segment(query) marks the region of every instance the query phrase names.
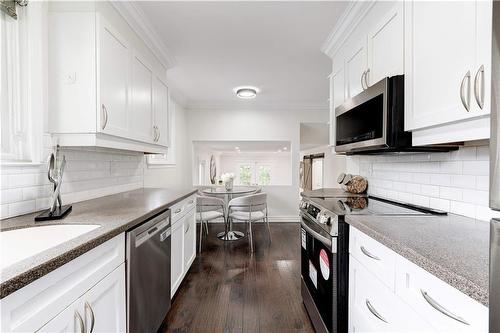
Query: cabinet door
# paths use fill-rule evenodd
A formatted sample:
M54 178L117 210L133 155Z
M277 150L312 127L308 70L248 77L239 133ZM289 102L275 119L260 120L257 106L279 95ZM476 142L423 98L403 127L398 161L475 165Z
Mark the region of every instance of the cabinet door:
M97 114L98 112L98 120L97 127L98 131L109 134L125 137L129 136L128 127L128 120L130 69L130 48L128 42L108 23L100 16L98 18L99 26L98 45L98 80L97 80L99 100Z
M397 2L394 6L378 23L368 34L368 66L369 70L366 76L366 82L369 86L377 82L386 77L403 74L404 47L403 42L404 29L403 24L403 2Z
M85 326L90 329L92 322L92 315L94 320L94 328L92 332L96 333L117 332L126 332L126 305L125 282L125 263L123 263L81 297L81 308L84 315Z
M493 29L492 22L492 1L478 1L476 4L477 11L476 20L477 37L476 44L476 65L472 68L472 72L474 80L474 98L472 104L472 112L481 115L486 115L490 113L491 103L491 89L492 69L491 65L492 59L492 33Z
M335 108L342 104L346 100L345 81L345 72L344 67L342 62L337 70L333 72L330 78L330 133L329 131L330 139L330 146L335 146L336 138L336 127Z
M131 120L130 125L130 130L134 139L152 143L154 142L153 119L153 103L152 99L153 93L153 71L147 61L137 54L134 54L132 61L132 101L130 115Z
M350 98L358 94L364 90L363 83L362 84L363 74L367 68L367 58L366 41L366 37L358 37L357 35L352 38L352 41L355 42L350 48L349 46L347 56L345 63L345 68L347 92L347 98Z
M184 267L184 217L179 220L172 226L171 241L171 296L174 295L182 280Z
M154 80L154 123L156 127L156 143L165 146L169 146L169 101L168 88L165 83L160 80L159 78L155 77Z
M196 255L196 228L195 209L190 209L192 210L186 214L184 225L184 274L188 270Z
M449 2L425 1L412 1L405 3L405 64L406 68L405 83L405 129L409 130L438 125L472 117L479 114L473 112L469 112L463 104L472 105L473 67L475 63L476 1ZM467 77L468 72L472 77Z
M78 306L80 301L77 300L65 309L52 319L37 332L44 333L65 333L84 332L84 323L83 321L84 315Z

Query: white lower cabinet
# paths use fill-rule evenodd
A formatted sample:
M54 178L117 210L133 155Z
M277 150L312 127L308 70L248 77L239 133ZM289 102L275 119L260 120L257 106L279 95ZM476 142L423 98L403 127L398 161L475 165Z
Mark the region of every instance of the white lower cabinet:
M192 196L171 207L172 213L171 252L171 296L173 297L187 273L196 256L196 239L195 198L196 197Z
M349 279L349 333L372 332L426 332L449 333L488 333L488 308L416 265L376 241L358 230L351 227L350 236ZM394 284L386 283L390 276Z
M102 280L40 329L38 332L91 332L96 333L119 332L126 332L126 309L125 286L125 264L123 263L111 273Z
M13 293L0 300L1 322L0 332L90 332L92 313L94 313L94 332L126 332L125 266L125 239L124 234L120 234ZM83 321L81 326L79 315Z
M349 275L350 279L349 302L349 332L355 333L366 332L426 332L433 331L430 325L419 317L412 309L398 298L387 286L383 284L360 263L350 255L350 266Z

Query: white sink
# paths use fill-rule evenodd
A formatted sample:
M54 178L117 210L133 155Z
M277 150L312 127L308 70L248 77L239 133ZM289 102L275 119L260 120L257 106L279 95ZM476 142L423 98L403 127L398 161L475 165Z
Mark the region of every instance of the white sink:
M1 255L0 270L22 260L28 258L53 247L91 231L100 227L99 225L52 225L46 226L31 227L1 232L0 233L0 243Z

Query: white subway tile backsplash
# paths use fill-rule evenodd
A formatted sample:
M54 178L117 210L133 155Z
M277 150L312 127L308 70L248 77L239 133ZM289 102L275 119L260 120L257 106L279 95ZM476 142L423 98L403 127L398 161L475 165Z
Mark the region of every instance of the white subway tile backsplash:
M370 194L442 210L483 220L489 220L495 213L488 208L489 172L489 146L479 146L477 147L463 147L456 151L439 153L430 153L347 157L347 171L355 174L359 173L368 178ZM500 212L496 213L500 216Z
M63 202L70 203L143 187L144 155L139 153L128 153L102 149L80 148L68 149L64 148L60 152L66 156L67 163L61 190ZM47 208L49 204L53 186L49 181L47 177L46 165L37 165L20 167L10 166L3 167L0 171L1 178L0 193L2 202L0 219L33 212Z

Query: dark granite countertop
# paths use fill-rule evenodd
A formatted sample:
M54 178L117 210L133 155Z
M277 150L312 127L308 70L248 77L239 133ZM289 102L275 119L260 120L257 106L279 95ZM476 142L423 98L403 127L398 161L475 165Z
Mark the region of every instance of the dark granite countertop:
M352 226L376 240L460 291L488 307L489 259L489 223L452 214L445 216L416 216L412 217L364 215L346 215L346 221Z
M73 204L73 211L62 221L34 222L34 216L39 213L29 214L0 221L0 232L27 227L61 224L96 224L100 227L78 237L72 239L5 268L1 272L0 298L3 298L21 288L121 233L130 229L167 208L195 193L195 189L176 190L144 188L98 198Z

